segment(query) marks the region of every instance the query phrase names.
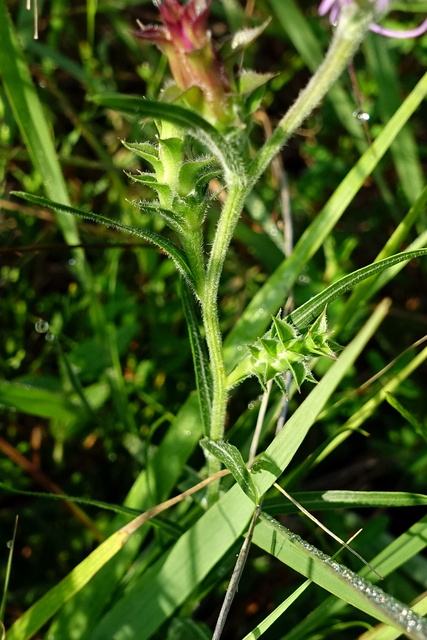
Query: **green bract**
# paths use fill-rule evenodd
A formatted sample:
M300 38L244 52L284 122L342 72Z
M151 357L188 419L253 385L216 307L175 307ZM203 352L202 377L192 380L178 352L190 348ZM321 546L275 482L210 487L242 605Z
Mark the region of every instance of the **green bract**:
M274 380L283 392L287 393L284 374L290 372L298 389L305 380L316 382L310 371L309 364L312 358L318 356L326 356L335 359L335 354L328 340L326 309L308 329L305 333L300 334L295 327L278 316L274 317L270 330L254 343L248 345L249 356L240 363L229 376L228 381L229 385L232 386L255 374L264 390L269 380Z

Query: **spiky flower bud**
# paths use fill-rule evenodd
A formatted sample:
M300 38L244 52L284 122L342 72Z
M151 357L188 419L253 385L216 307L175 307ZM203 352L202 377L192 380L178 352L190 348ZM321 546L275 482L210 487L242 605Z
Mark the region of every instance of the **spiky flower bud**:
M274 318L271 329L254 343L247 346L251 355L239 364L230 375L230 386L252 375L256 375L261 385L265 390L268 380L274 380L282 390L286 394L285 373L290 372L298 389L304 381L316 382L309 367L310 361L315 356L325 356L335 359L335 354L330 345L325 310L304 334L300 334L296 328L278 316Z

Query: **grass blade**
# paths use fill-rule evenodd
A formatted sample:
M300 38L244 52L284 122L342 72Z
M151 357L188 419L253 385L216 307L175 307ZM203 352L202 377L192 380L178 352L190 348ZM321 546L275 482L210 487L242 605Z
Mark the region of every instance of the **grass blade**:
M255 528L253 539L254 543L273 554L283 562L308 578L328 591L379 620L391 624L413 640L424 640L427 636L427 620L419 616L410 609L348 569L333 560L307 543L274 520L266 515L261 515L261 521Z

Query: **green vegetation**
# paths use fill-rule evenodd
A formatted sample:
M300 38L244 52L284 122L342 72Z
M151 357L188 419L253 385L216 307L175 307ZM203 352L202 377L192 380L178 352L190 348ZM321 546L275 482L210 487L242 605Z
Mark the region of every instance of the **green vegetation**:
M347 39L318 15L315 2L291 0L213 1L208 24L225 65L215 77L206 32L191 74L200 74L196 88L172 84L166 59L157 48L135 37L138 26L159 22L158 10L149 2L39 3L39 39L33 39L33 15L22 2L0 0L0 230L0 327L0 506L1 556L0 638L7 640L254 640L343 640L427 639L426 503L427 446L426 347L427 229L425 173L427 160L425 45L427 37L393 40L366 31L373 18L370 2L340 18L357 36ZM402 7L397 2L383 23L396 28L400 19L415 27L427 6L423 0ZM235 48L224 36L251 27ZM220 614L229 582L240 587ZM303 92L326 54L324 68Z

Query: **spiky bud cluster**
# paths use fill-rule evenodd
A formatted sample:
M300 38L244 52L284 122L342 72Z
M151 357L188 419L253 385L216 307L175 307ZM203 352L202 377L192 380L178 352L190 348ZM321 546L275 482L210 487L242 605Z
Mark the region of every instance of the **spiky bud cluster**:
M285 394L286 393L285 374L290 372L298 389L305 380L316 382L309 367L310 360L316 356L326 356L335 359L335 354L329 342L329 335L325 310L309 328L305 333L301 334L294 326L277 316L273 320L270 330L254 343L247 346L251 355L237 366L235 370L231 373L229 381L232 385L252 375L256 375L264 391L269 380L274 380Z

